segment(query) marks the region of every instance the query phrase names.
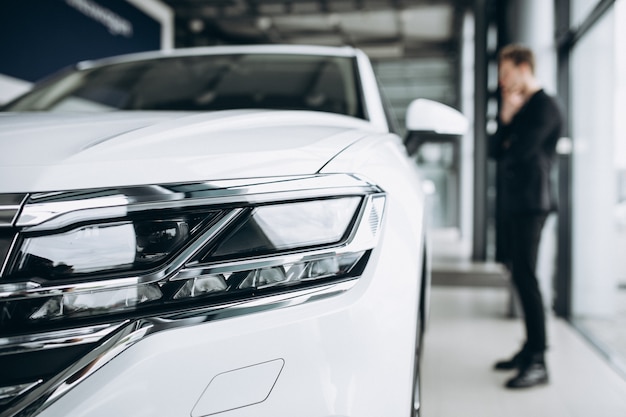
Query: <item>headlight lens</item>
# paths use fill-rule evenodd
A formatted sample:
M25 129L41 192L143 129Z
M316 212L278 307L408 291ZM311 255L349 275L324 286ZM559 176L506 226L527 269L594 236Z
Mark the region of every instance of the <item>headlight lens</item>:
M278 204L258 207L252 213L241 225L234 230L211 252L210 256L217 257L251 256L305 247L310 247L336 243L342 239L353 219L361 198L357 197L344 198L302 202Z
M220 274L203 275L189 279L185 283L175 295L174 299L190 298L217 294L221 292L230 290L263 289L280 286L294 285L311 280L343 275L349 273L354 266L362 259L364 252L331 256L315 260L286 264L278 266Z
M17 241L0 283L0 331L9 333L23 331L31 326L47 328L72 320L109 321L115 316L160 315L205 305L218 305L236 300L244 300L355 277L361 273L375 244L385 199L383 193L326 197L305 200L204 206L196 204L169 209L131 211L123 218L96 221L90 213L82 223L78 214L72 212L73 226L60 221L61 228L25 229Z
M76 274L119 269L129 269L134 261L136 241L132 223L126 222L118 224L87 226L57 235L26 238L23 243L14 270L16 274L24 274L54 278Z
M201 232L203 225L209 224L217 215L217 211L208 211L201 214L191 214L184 216L167 218L168 214L162 214L165 218L101 223L81 226L65 232L24 238L8 275L20 277L38 277L50 280L56 280L89 274L131 271L141 271L158 266L173 255L192 239Z
M162 293L158 286L153 284L145 284L136 286L116 288L96 291L80 291L73 293L68 293L50 298L38 309L30 317L31 320L49 319L66 316L67 317L76 317L86 315L92 315L131 309L136 307L143 303L158 300L162 297Z

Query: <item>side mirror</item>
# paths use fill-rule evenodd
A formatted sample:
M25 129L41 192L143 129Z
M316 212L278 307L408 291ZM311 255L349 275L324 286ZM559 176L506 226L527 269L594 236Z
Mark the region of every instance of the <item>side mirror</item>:
M460 112L453 108L438 102L426 99L416 99L410 103L406 113L406 127L408 132L424 132L447 135L462 135L466 133L469 125L467 118Z
M406 125L407 135L404 141L407 152L411 156L415 154L423 143L428 142L433 142L450 141L467 132L469 125L467 118L461 113L455 109L441 103L426 99L416 99L410 103L406 113Z

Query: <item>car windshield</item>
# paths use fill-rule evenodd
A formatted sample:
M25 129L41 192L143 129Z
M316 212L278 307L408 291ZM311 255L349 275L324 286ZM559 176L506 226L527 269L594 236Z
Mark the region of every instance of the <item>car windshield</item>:
M37 86L31 92L6 105L4 111L69 111L98 112L116 110L159 110L202 111L251 108L325 111L363 118L364 114L360 98L354 59L344 57L279 54L228 54L173 57L118 63L67 72Z

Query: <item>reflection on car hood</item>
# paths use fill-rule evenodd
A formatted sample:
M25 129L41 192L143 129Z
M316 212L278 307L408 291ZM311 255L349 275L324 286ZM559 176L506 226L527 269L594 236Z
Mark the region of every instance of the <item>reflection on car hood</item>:
M310 174L317 172L328 160L372 129L368 122L338 115L312 112L276 111L250 111L237 110L211 113L151 112L125 112L71 115L50 113L0 114L0 193L63 190L99 187L288 175Z

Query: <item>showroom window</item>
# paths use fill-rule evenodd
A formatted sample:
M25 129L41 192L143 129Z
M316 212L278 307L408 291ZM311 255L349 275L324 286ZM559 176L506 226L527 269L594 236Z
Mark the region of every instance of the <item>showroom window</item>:
M373 66L382 89L398 120L400 135L405 136L405 113L411 101L417 98L425 98L443 103L459 109L458 81L456 57L447 57L434 56L397 60L374 61ZM437 142L429 142L422 144L419 151L414 157L430 187L431 192L428 201L428 215L431 228L450 233L450 230L458 231L460 227L461 192L460 185L460 140L443 141L439 138Z
M605 352L614 364L626 373L626 119L626 47L626 29L623 24L626 20L626 2L618 0L614 2L590 28L579 38L570 51L571 133L574 144L572 178L572 281L571 316L573 323L599 347ZM571 2L572 23L576 27L594 7L606 2L575 0Z
M583 23L586 18L591 14L593 10L599 2L598 0L570 0L571 19L571 23L573 26L577 26Z

